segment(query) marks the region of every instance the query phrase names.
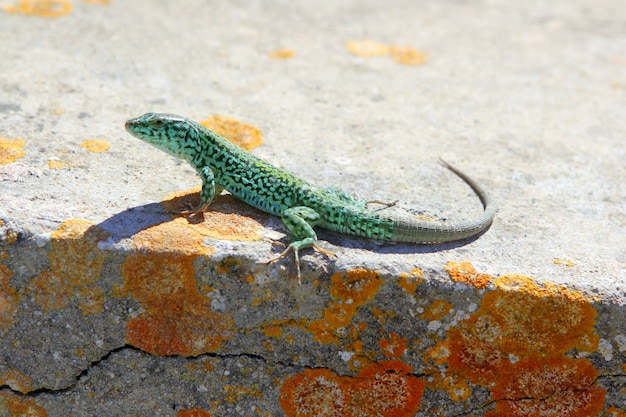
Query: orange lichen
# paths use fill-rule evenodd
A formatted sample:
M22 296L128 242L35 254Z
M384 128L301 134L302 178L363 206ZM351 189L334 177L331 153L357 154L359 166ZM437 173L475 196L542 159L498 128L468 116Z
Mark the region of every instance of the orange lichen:
M291 49L287 48L282 48L284 49L275 50L270 52L269 55L274 58L285 59L289 59L294 57L296 52Z
M391 359L398 359L407 352L408 339L402 337L398 334L394 332L389 332L389 338L379 340L378 344L381 349L381 353L385 356Z
M499 378L499 382L490 389L496 404L495 410L486 413L484 417L520 417L535 416L558 417L562 416L575 417L587 417L596 416L603 408L606 391L594 384L599 373L587 359L583 358L576 359L564 357L556 358L533 358L510 365L501 370L502 374Z
M606 410L604 417L626 417L626 411L620 410L615 407L616 406L611 406L610 408Z
M92 139L94 140L89 140L81 142L81 146L88 150L89 152L96 153L100 153L108 151L110 147L110 143L104 140Z
M263 227L262 223L268 219L267 215L229 195L217 196L207 211L201 216L194 216L192 223L185 217L175 217L173 221L186 226L205 236L217 239L226 240L253 241L262 239ZM200 186L191 190L172 193L160 204L167 212L174 212L198 206L200 202Z
M29 283L28 290L34 297L36 303L47 310L65 308L70 302L75 294L79 294L79 303L84 314L93 314L101 311L103 303L101 291L95 285L100 276L105 257L104 252L98 248L98 243L108 238L108 234L88 221L75 219L66 221L51 236L52 249L49 255L49 268L43 271Z
M418 51L411 47L397 46L394 45L389 48L389 53L391 58L395 61L402 64L407 65L411 65L415 66L424 64L428 58L426 54L422 52Z
M496 289L485 294L477 311L457 326L449 329L447 341L439 343L427 353L438 364L447 356L448 367L454 377L461 376L473 383L486 386L491 392L496 404L495 410L485 415L490 417L561 416L592 417L603 408L605 391L594 384L599 373L587 359L566 357L565 353L574 348L585 347L596 350L598 337L593 333L596 313L589 300L580 293L548 283L541 287L528 277L517 275L506 275L495 280L494 285Z
M17 291L14 287L10 285L10 278L12 275L12 271L6 266L0 264L0 333L8 330L15 324L15 318L18 306L19 298Z
M187 409L179 410L176 415L176 417L212 417L211 413L205 410L197 408L190 408L192 409Z
M11 163L20 158L24 157L26 153L23 148L25 146L25 142L21 139L17 138L11 139L0 137L0 165L3 165Z
M95 4L108 5L110 2L110 0L84 0L82 1L86 3Z
M259 146L264 140L261 131L254 126L243 123L233 118L217 115L213 115L199 123L246 150L251 150Z
M330 296L342 302L354 304L360 306L371 301L378 291L383 282L378 272L364 269L356 269L345 272L345 274L339 272L332 275L331 279Z
M449 336L452 354L449 361L451 368L465 371L472 382L484 384L497 377L502 366L509 362L508 354L520 357L535 356L551 356L563 354L578 344L581 338L593 332L596 313L590 304L569 296L570 292L557 293L549 295L532 283L536 294L530 293L523 290L513 291L498 290L487 293L483 299L480 309L458 327L450 329Z
M342 304L334 302L324 310L322 319L313 320L306 325L306 330L313 334L315 340L324 344L332 343L339 344L339 338L338 334L340 329L348 327L357 311L357 307L352 304Z
M5 11L12 13L16 13L36 15L44 17L58 17L70 13L72 10L72 5L70 1L66 0L21 0L15 5L9 5L4 7Z
M6 412L8 416L48 417L48 415L45 409L37 404L34 398L27 396L17 394L7 389L0 390L0 411L3 411L2 416Z
M350 41L346 43L346 49L351 53L355 55L364 57L379 56L387 55L389 52L389 47L386 45L380 42L368 40L361 41Z
M398 286L403 289L407 293L413 295L415 294L418 285L424 282L422 278L422 271L418 269L413 269L410 274L404 272L400 274L400 278L398 282Z
M305 370L305 371L287 379L282 386L279 398L279 402L285 414L289 417L315 417L319 416L334 417L341 417L345 416L344 409L346 399L342 379L330 370L324 369Z
M215 251L209 247L203 245L203 235L185 221L179 222L166 222L143 230L133 236L133 243L137 250L154 252L177 253L187 256L210 255Z
M449 274L450 278L456 282L464 283L468 285L472 285L476 288L481 289L487 288L493 279L490 275L486 274L478 273L471 262L454 262L452 261L447 263L444 269Z
M17 370L13 369L8 369L0 372L0 386L8 385L12 390L17 391L22 393L26 393L30 392L34 389L32 379L28 376Z
M282 327L278 325L267 325L261 327L262 332L268 337L277 338L278 338L283 335L283 327Z
M49 159L48 164L49 169L56 169L73 168L73 166L70 162L66 161L54 160L50 160Z
M453 307L451 303L446 300L434 300L432 304L427 308L421 316L422 319L431 321L434 320L438 320L444 317L449 314Z
M499 343L503 350L516 355L524 355L530 351L543 356L563 353L571 349L579 343L580 339L593 333L593 329L597 312L581 293L564 288L559 288L550 283L545 283L543 289L528 277L517 275L505 275L495 280L495 286L502 291L489 292L483 299L480 310L490 315L495 326L502 331Z
M279 402L287 417L327 416L348 417L365 416L398 417L413 416L417 411L426 385L418 378L412 375L412 368L398 360L371 364L353 377L341 377L326 369L307 370L286 380L281 388Z
M330 296L334 299L323 312L323 318L314 320L305 325L306 330L312 333L317 341L324 343L339 343L338 330L349 326L359 307L372 300L378 291L383 281L378 272L361 269L356 269L341 273L335 273L331 278Z
M203 237L184 225L168 222L146 229L135 235L133 242L136 248L126 259L122 266L123 287L115 288L116 296L132 296L140 302L144 311L138 316L129 320L126 329L126 340L130 344L151 353L158 355L173 355L194 356L218 350L223 341L232 337L232 317L212 311L210 299L199 292L194 273L193 261L197 256L209 253L208 249L201 244Z

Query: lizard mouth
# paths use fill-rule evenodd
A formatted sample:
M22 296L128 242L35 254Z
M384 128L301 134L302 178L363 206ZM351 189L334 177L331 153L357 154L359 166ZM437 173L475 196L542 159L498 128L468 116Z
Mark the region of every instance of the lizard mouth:
M125 129L128 131L130 131L136 124L137 123L137 119L130 119L125 122Z

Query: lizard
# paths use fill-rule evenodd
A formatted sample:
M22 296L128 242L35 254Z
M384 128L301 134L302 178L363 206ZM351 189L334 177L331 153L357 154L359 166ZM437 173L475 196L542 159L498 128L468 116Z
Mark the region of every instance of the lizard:
M125 128L132 135L175 157L185 160L196 170L202 180L201 203L196 208L176 212L185 215L202 214L210 205L215 195L225 189L237 198L254 207L275 216L279 216L292 235L292 240L282 253L268 262L274 262L286 256L292 250L294 254L298 279L301 279L299 251L305 248L311 248L328 255L335 255L319 247L315 227L320 227L345 234L385 241L424 244L438 244L466 239L479 234L490 226L497 211L494 201L474 180L456 168L441 159L442 164L469 185L479 198L484 209L480 215L470 220L453 222L429 221L421 220L413 216L391 216L367 209L367 202L357 199L337 187L322 189L250 153L196 122L178 115L166 113L148 113L126 121Z

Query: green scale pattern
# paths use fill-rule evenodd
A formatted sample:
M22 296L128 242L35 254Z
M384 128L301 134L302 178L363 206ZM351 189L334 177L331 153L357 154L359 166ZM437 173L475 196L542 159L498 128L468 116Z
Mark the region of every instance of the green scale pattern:
M464 173L442 161L444 165L467 183L477 194L484 206L484 211L477 219L461 222L429 222L410 217L402 218L386 216L367 210L365 202L353 198L344 191L334 187L323 190L255 156L195 122L177 115L162 113L147 113L142 116L126 121L126 128L129 133L176 157L186 160L196 169L203 182L200 206L184 214L202 213L210 204L216 192L225 189L241 200L263 211L280 217L293 235L293 240L287 249L276 259L280 259L290 250L294 251L298 273L300 278L298 251L303 248L312 247L325 252L316 246L317 238L313 228L317 226L342 233L380 240L424 244L440 243L465 239L480 233L490 226L496 213L495 205L486 192Z

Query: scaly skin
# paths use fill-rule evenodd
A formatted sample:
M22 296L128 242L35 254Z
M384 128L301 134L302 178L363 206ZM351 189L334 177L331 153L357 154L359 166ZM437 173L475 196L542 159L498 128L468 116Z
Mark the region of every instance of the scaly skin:
M295 253L298 278L300 274L298 253L300 249L311 247L329 254L316 246L317 237L313 228L317 226L347 234L386 241L431 244L461 240L482 233L492 222L497 209L487 193L470 178L459 170L442 161L445 166L461 178L476 192L484 207L483 213L475 219L463 222L436 222L422 221L412 217L401 218L386 216L366 209L366 203L353 198L338 188L321 189L255 156L195 122L173 114L146 113L142 116L127 121L125 127L129 133L176 157L186 160L195 168L202 179L201 205L188 213L200 213L207 210L217 190L225 189L241 200L263 211L280 217L293 235L293 240L285 251L271 262L284 257L291 249Z

